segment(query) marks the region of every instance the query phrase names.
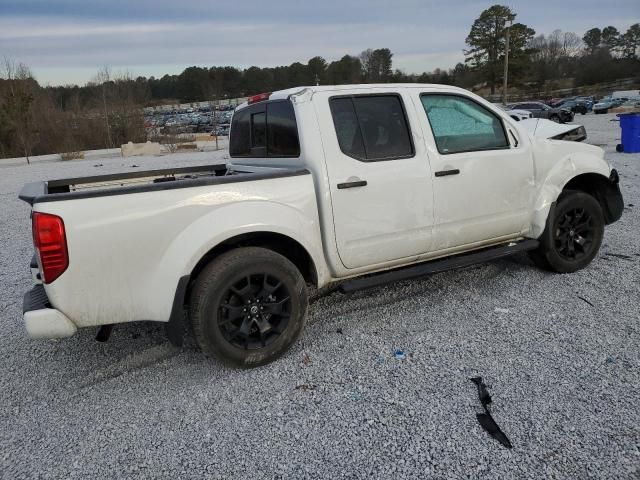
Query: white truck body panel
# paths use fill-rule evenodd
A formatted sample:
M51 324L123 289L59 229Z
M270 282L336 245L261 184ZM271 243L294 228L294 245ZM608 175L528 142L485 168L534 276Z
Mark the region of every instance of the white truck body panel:
M319 288L333 281L522 238L537 238L543 232L549 209L569 180L582 173L596 173L608 179L611 172L600 148L571 142L542 139L507 113L468 91L443 85L389 84L307 87L273 93L270 99L290 99L294 108L300 146L300 158L232 158L227 165L230 170L256 172L282 171L305 168L308 174L221 184L35 203L32 209L64 218L69 255L69 268L55 281L44 286L53 310L78 327L143 320L169 321L179 279L190 274L204 256L222 242L242 234L267 231L287 236L302 245L314 263ZM364 162L345 155L340 149L328 101L333 95L394 94L402 99L415 155L397 160ZM436 147L434 135L420 97L424 93L444 93L465 97L490 110L502 120L509 144L505 149L442 154ZM62 336L72 333L63 319L58 335L37 325L28 332L34 336ZM337 184L366 179L366 188L340 189ZM434 172L459 170L459 174L439 178Z
M197 263L207 252L224 240L246 232L264 231L284 234L304 245L318 267L318 276L324 284L329 280L324 263L311 174L292 177L124 195L119 195L36 204L34 211L57 214L65 220L68 249L70 253L69 267L59 278L45 287L50 303L80 327L137 320L168 321L178 281L182 276L190 274Z

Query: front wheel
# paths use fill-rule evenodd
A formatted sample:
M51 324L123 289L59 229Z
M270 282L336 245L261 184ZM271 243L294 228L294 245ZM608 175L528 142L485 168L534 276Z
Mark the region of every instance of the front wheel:
M552 216L548 218L546 227L540 239L540 247L534 251L530 255L535 264L542 268L561 273L570 273L586 267L596 255L600 247L604 232L604 219L601 206L595 198L588 194L577 191L568 191L563 193L558 201Z
M303 329L305 323L308 301L305 281L296 266L283 256L270 250L256 247L247 247L232 250L221 255L211 262L198 276L192 290L189 311L195 337L200 348L207 356L215 356L226 363L246 368L258 366L271 362L280 356L296 341Z
M548 119L556 123L560 123L560 117L556 115L553 115Z

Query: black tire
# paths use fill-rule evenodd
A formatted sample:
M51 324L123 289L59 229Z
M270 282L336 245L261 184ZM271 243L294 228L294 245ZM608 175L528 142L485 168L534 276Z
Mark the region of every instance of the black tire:
M560 117L557 115L553 115L549 117L549 120L554 121L552 122L560 123Z
M553 212L553 218L548 218L545 230L540 238L540 247L534 251L530 252L530 256L536 265L544 269L560 273L571 273L586 267L597 254L601 244L604 232L604 219L601 206L595 198L588 194L577 191L565 191L560 197Z
M213 356L230 365L248 368L266 364L278 358L295 342L303 330L306 319L308 299L305 281L296 266L285 257L268 249L255 247L246 247L232 250L221 255L208 264L197 277L191 293L189 312L195 338L201 350L208 356Z

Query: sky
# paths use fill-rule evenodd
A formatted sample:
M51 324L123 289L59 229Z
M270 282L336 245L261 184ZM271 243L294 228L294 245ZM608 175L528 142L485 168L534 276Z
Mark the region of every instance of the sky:
M393 53L393 66L409 73L418 73L439 68L450 68L464 59L465 39L475 18L496 1L465 0L191 0L0 0L0 56L27 64L42 85L83 84L91 79L101 67L108 66L114 71L146 76L180 73L187 66L233 65L237 67L286 65L319 55L331 62L348 53L356 55L366 48L390 48ZM640 0L508 0L500 3L510 6L517 14L516 20L546 34L556 29L582 34L591 27L612 25L623 31L640 20Z

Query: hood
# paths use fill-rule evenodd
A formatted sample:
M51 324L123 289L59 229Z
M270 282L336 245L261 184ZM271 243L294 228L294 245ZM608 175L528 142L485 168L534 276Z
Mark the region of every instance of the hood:
M533 118L520 121L519 125L523 127L529 134L533 138L577 141L579 142L585 140L587 136L585 128L581 125L569 124L561 124L549 120Z

